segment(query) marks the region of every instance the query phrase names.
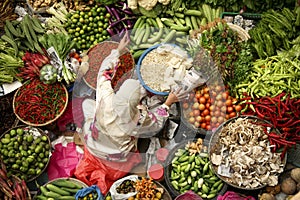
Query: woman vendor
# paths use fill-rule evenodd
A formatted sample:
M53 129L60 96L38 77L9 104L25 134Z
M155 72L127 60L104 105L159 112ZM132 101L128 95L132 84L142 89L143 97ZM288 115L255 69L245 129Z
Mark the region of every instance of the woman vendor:
M96 101L92 99L87 99L83 101L82 106L84 114L84 123L81 135L85 143L85 149L84 158L79 162L74 175L79 179L90 185L97 184L104 195L107 192L112 184L118 179L124 176L136 165L141 161L141 156L138 152L137 147L137 138L142 135L150 137L161 130L169 115L168 110L171 105L184 97L184 94L179 94L181 90L172 91L168 96L164 102L158 101L158 97L151 100L158 102L150 108L140 102L147 101L147 96L145 90L138 80L132 79L125 80L117 92L115 93L111 85L111 77L116 69L120 54L124 53L125 49L129 42L129 38L125 35L121 40L117 49L112 50L110 55L103 61L98 74L96 93Z

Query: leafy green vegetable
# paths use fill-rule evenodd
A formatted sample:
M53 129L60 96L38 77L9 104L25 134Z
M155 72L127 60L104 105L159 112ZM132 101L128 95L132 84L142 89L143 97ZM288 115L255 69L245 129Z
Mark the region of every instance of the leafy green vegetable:
M162 4L158 3L152 8L154 9L150 10L147 10L144 8L140 6L138 7L139 11L142 15L147 16L145 17L155 18L160 14L161 14L163 8Z

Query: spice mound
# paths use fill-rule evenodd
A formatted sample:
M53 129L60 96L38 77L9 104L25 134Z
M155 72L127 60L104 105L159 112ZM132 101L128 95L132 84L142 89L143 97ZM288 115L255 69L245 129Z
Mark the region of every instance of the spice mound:
M52 122L60 116L61 116L65 109L67 105L68 99L68 94L66 88L60 83L50 84L46 84L41 81L37 79L33 80L25 83L16 93L14 97L13 107L16 115L21 121L29 125L33 125L40 126Z
M222 179L233 186L246 189L255 189L263 187L267 185L274 186L278 184L278 176L284 169L285 162L281 160L280 153L273 153L272 150L273 146L269 144L268 135L266 134L267 128L261 125L263 122L257 118L238 117L231 120L220 129L219 132L215 132L210 145L210 158L214 169Z

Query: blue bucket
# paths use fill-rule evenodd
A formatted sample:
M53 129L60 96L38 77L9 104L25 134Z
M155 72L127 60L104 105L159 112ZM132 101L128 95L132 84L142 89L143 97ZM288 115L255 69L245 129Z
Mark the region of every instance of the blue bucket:
M145 89L150 92L157 95L167 96L170 93L168 92L162 92L154 90L147 85L145 83L142 78L140 71L141 65L144 58L148 53L155 49L164 44L164 43L162 44L157 44L145 50L141 56L140 57L137 64L137 70L136 70L138 77L139 80ZM171 45L178 46L173 44L168 44L169 45Z

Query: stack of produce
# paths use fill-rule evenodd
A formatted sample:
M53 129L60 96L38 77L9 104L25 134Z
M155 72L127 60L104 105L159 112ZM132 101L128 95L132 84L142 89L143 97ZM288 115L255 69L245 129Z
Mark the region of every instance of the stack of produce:
M1 18L0 24L0 28L1 30L4 26L4 22L7 20L14 20L18 17L17 16L14 12L14 6L13 1L7 0L3 1L1 1L0 4L0 20Z
M15 21L9 21L7 20L4 28L5 32L5 34L1 36L1 39L5 41L11 45L15 50L17 56L19 50L29 50L33 52L40 52L38 53L44 54L44 53L38 41L38 37L42 35L45 31L45 30L42 26L40 21L35 17L31 17L27 14L26 14L21 21L13 20Z
M47 165L49 160L50 151L50 147L49 140L47 136L41 133L41 130L31 127L16 127L5 133L2 137L0 142L1 152L1 159L7 167L7 176L15 175L20 178L26 181L31 180L40 175Z
M76 11L69 14L68 20L65 24L65 28L70 35L73 41L78 44L78 50L86 50L95 45L110 38L109 34L106 30L109 25L109 20L111 16L108 12L106 8L103 6L94 5L96 6L91 7L90 10L84 11Z
M53 180L52 181L44 185L39 187L39 191L38 194L35 198L38 200L51 199L58 199L75 200L75 195L80 189L84 188L85 184L81 184L80 182L75 179L64 178L61 178ZM95 199L92 197L88 197L84 199Z
M295 43L295 39L299 36L300 18L300 6L297 6L293 11L285 7L281 10L276 10L276 11L272 9L262 13L262 18L259 22L254 28L249 31L251 38L251 43L255 50L259 58L265 58L271 56L276 55L277 51L281 49L288 50L291 48L291 44Z
M156 6L153 10L141 12L142 16L139 17L136 22L131 33L131 37L132 45L131 49L134 53L135 58L139 57L143 52L146 49L156 44L161 43L173 43L186 48L187 37L191 32L192 30L196 30L207 23L212 21L217 18L219 18L223 10L221 7L213 9L206 4L201 5L195 9L189 8L188 4L183 3L179 5L173 5L171 2L170 6L163 8L157 10L157 14L155 11Z
M7 199L26 200L31 199L29 191L26 184L24 180L22 180L16 176L15 175L9 176L8 177L7 169L3 162L1 160L0 177L0 186L1 184L0 191L0 198L5 200Z
M170 166L168 174L167 182L169 182L173 190L175 190L177 194L181 194L191 190L203 198L207 199L211 199L217 196L218 193L220 192L224 185L224 182L217 177L212 170L211 165L207 151L207 147L203 145L203 141L200 137L197 141L187 142L184 147L179 147L175 153Z
M17 48L15 48L11 47L9 43L6 42L2 39L0 39L0 83L11 83L15 80L20 80L20 79L17 75L19 68L23 67L23 62L21 58L23 53L18 51Z
M235 117L241 110L242 106L238 104L237 100L229 95L229 91L224 91L221 86L212 86L208 87L207 86L203 87L197 87L194 92L189 95L189 99L184 101L182 105L183 109L183 116L186 121L192 125L196 129L201 128L207 130L211 130L218 127L222 123L231 118Z

